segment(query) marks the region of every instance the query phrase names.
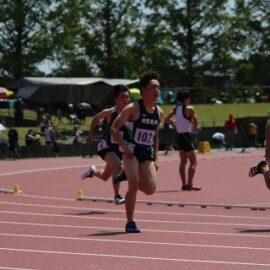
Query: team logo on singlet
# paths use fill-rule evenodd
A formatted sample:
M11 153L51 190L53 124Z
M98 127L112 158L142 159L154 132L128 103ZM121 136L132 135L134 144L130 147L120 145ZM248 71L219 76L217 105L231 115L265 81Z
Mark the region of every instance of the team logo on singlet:
M155 119L143 118L141 122L141 123L146 124L153 125L157 126L159 122L159 121Z

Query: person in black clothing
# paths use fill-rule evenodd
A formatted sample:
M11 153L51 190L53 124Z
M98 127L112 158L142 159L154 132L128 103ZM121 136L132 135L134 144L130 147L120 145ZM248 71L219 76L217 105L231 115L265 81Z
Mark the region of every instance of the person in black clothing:
M15 159L21 156L20 155L18 152L18 133L16 129L12 128L10 128L8 132L8 142L9 152L10 158L14 158Z
M113 94L115 102L115 107L105 109L95 115L92 121L88 135L86 140L88 144L93 142L93 135L94 131L98 124L102 120L106 120L106 124L103 137L99 142L97 147L98 149L98 154L106 163L105 169L101 171L97 171L95 166L90 166L88 170L82 175L82 179L94 176L106 182L111 176L113 181L114 197L115 204L120 204L124 203L124 198L119 194L120 188L120 184L115 181L114 177L119 174L122 170L122 154L120 150L118 145L113 138L110 133L110 128L112 123L117 116L130 101L130 95L129 91L127 87L123 85L116 85L113 90ZM122 134L125 130L121 130Z
M19 97L16 101L14 105L14 114L15 122L15 126L22 126L24 117L24 111L23 113L24 108L24 104L21 98Z
M25 136L25 144L28 145L40 145L40 135L32 130L33 129L29 129Z

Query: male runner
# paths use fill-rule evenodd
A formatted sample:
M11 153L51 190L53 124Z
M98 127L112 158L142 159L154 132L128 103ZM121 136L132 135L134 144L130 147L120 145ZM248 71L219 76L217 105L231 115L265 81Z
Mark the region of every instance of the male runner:
M98 154L106 163L105 169L102 171L97 171L96 166L92 166L82 175L82 179L95 176L99 178L104 181L106 181L112 176L119 174L122 170L122 154L119 150L119 146L118 145L113 138L110 133L110 128L112 123L117 116L130 101L130 94L127 87L123 85L116 85L113 90L113 94L115 101L115 107L103 110L94 116L90 128L87 139L87 143L92 143L93 139L93 132L98 122L105 119L107 124L104 134L103 138L99 142L97 147L98 149ZM119 194L120 184L121 183L113 181L113 187L115 195L114 199L116 204L121 204L125 202L124 198ZM123 134L123 130L121 129L121 134Z
M120 150L123 151L123 158L124 166L128 181L128 190L125 197L125 202L127 222L125 229L127 233L139 233L140 229L136 225L134 221L134 213L137 193L139 189L146 194L151 195L155 192L157 175L155 164L157 158L158 146L158 138L159 124L163 113L161 108L155 104L160 94L160 84L158 78L158 74L154 72L149 72L140 78L139 87L142 95L142 99L129 104L118 116L111 126L111 131L120 147ZM121 135L121 128L124 124L127 126L128 130L127 136L123 138Z

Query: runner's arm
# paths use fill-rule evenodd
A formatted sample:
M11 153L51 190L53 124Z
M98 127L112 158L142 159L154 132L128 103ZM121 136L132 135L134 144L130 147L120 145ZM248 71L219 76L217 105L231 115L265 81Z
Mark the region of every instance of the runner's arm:
M171 125L175 128L176 128L175 123L172 119L174 115L175 114L174 109L170 111L166 117L164 122Z
M135 117L134 116L135 107L133 103L132 103L128 105L123 109L123 110L116 118L112 124L110 130L111 133L114 138L114 139L122 150L124 154L130 155L132 154L130 150L127 145L123 139L121 134L120 129L125 123L127 121Z
M192 124L192 128L194 129L198 129L198 120L196 111L194 107L190 106L187 107L188 113L188 115L191 120Z
M86 138L87 143L92 143L93 139L93 133L96 127L97 123L101 121L101 119L107 119L107 122L110 117L111 113L111 110L109 109L105 109L95 115L92 120L89 130L88 134L87 139Z
M160 127L158 126L155 133L154 144L154 158L155 162L157 160L157 156L159 148L159 131ZM162 120L163 114L163 110L158 106L158 111L160 119L160 123Z

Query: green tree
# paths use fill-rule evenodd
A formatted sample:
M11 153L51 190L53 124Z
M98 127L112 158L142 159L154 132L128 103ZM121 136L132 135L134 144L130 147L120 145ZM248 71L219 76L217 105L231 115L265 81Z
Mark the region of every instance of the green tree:
M120 1L114 0L98 0L89 2L90 8L89 8L85 18L85 23L84 46L86 51L87 57L93 61L95 65L97 75L104 76L109 78L116 77L124 77L129 76L127 69L128 53L130 47L130 43L132 43L132 30L136 25L136 18L138 5L139 1L129 0L124 0Z
M251 51L249 59L250 64L254 66L252 80L253 78L253 84L270 85L270 4L268 0L254 0L249 2L249 8L251 11L251 17L249 23L251 30L251 34L248 38L253 40L253 46L250 51Z
M240 85L266 84L270 84L270 72L269 70L270 66L269 62L270 58L270 18L269 1L265 0L235 0L234 16L232 22L230 32L231 37L230 42L233 49L232 53L236 56L237 64L235 69L236 79Z
M49 17L50 22L49 26L53 50L49 60L53 63L54 67L51 72L52 75L57 76L62 76L73 77L71 76L82 77L91 76L93 72L91 68L91 60L87 57L84 45L84 40L85 26L84 22L86 17L86 14L89 10L89 6L85 0L63 0L61 1L55 1L53 5L53 9Z
M166 1L150 0L146 0L145 5L147 9L145 31L147 38L145 46L145 54L155 63L155 58L159 56L164 57L158 60L163 63L167 69L166 77L170 79L165 84L172 84L183 85L191 87L195 85L196 81L201 75L201 67L214 56L209 53L210 41L210 37L212 37L221 29L215 26L222 23L220 21L222 11L224 10L226 1L198 0L185 0L181 1L173 0ZM156 49L152 49L155 45ZM171 74L174 74L173 79ZM150 42L152 39L154 42Z
M31 76L40 74L38 67L39 63L46 58L50 51L46 25L47 16L50 10L50 0L0 0L1 9L0 10L0 76L5 78L8 81L18 79L23 76Z

